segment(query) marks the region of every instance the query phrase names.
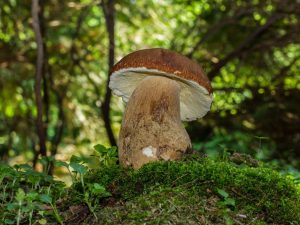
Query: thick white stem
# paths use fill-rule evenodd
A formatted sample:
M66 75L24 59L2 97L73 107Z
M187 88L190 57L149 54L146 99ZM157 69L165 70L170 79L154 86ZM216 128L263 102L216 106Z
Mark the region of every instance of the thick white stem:
M181 122L180 115L180 98L179 100L180 87L176 81L165 77L157 76L150 76L142 81L137 87L130 98L127 105L121 128L119 140L119 155L120 163L124 166L131 166L134 168L139 168L144 164L152 161L163 160L175 160L181 158L186 151L191 148L191 143L188 135Z

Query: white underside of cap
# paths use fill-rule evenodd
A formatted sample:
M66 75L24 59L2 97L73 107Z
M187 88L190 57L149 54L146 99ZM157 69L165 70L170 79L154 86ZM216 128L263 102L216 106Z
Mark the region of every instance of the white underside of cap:
M166 73L158 70L153 69L149 69L142 67L137 68L128 68L119 70L113 73L110 77L109 87L112 89L113 94L122 97L123 101L128 102L129 99L132 93L142 80L149 76L163 76L175 80L179 83L181 88L180 95L180 111L181 119L185 121L197 120L195 119L204 117L210 109L213 98L212 99L212 94L209 94L206 88L205 88L194 81L184 79L173 74Z

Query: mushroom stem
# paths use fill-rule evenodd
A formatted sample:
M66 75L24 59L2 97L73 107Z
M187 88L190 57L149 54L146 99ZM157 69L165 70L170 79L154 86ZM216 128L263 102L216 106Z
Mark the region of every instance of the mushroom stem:
M140 82L134 91L128 102L122 124L119 140L119 157L121 165L126 166L131 166L136 169L140 167L144 164L152 161L163 160L175 160L181 158L186 151L191 148L191 141L184 127L181 122L180 113L180 101L179 97L180 91L180 86L175 80L160 76L149 76Z

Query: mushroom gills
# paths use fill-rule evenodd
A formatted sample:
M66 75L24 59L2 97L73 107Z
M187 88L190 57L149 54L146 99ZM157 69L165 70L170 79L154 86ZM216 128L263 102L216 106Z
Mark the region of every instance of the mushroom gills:
M109 85L115 95L122 97L124 102L128 102L130 97L139 84L146 78L155 76L164 77L171 79L177 82L180 86L180 102L181 120L186 121L191 121L196 119L205 116L210 109L211 104L213 100L213 97L205 88L194 81L184 79L174 74L167 73L157 70L153 69L141 68L130 68L122 69L116 72L111 76Z

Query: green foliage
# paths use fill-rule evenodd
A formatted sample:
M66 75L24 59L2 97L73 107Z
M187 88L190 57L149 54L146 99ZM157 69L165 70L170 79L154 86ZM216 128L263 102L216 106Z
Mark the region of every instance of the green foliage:
M224 130L216 131L214 136L205 142L194 142L193 147L198 150L212 157L219 157L219 152L223 152L226 151L230 153L234 153L235 152L240 153L244 153L252 155L253 157L257 159L266 161L271 160L271 156L275 148L275 144L267 137L255 136L250 133L235 131L228 133Z
M111 148L106 148L106 147L100 144L98 144L94 146L95 151L99 154L95 155L95 156L98 160L100 165L109 166L107 167L115 165L118 160L118 156L117 147L115 146L109 147Z
M52 220L53 217L58 223L62 224L61 217L56 207L56 201L62 197L64 193L64 184L55 180L50 176L44 173L35 172L28 164L16 165L14 168L0 163L0 193L1 191L0 200L0 210L1 220L6 224L25 224L23 223L31 224L38 219L44 221ZM53 210L53 214L44 210L45 204L50 206Z
M88 167L84 164L88 164L88 160L78 157L73 155L70 160L70 163L60 161L56 161L56 165L66 167L72 179L74 187L74 191L72 201L76 201L81 202L87 205L89 210L94 216L95 219L97 219L95 212L95 208L99 203L99 199L111 196L111 193L107 191L105 187L100 184L95 182L91 183L87 183L85 180L85 176L88 171ZM116 158L117 151L116 147L107 148L104 146L99 144L94 147L98 155L92 155L99 160L98 166L106 168L116 164L117 156Z
M88 167L84 164L88 162L77 156L72 156L69 162L51 160L57 166L65 167L68 171L71 177L75 187L79 185L80 189L68 190L63 183L54 180L53 177L46 174L34 171L31 166L25 164L17 165L13 168L4 164L0 164L0 189L1 193L0 204L1 208L0 211L1 219L7 224L23 224L25 223L32 224L37 221L40 224L45 224L54 219L60 224L64 224L61 213L57 207L57 202L63 199L71 197L73 201L77 201L86 204L96 219L95 208L98 204L100 199L111 196L104 186L98 183L86 183L84 177L88 171ZM45 163L49 163L49 158L47 157L40 160ZM45 207L47 204L52 210L50 213ZM108 166L104 163L107 161L101 161L106 168ZM105 152L110 152L111 148L105 150ZM110 161L108 156L106 160Z

